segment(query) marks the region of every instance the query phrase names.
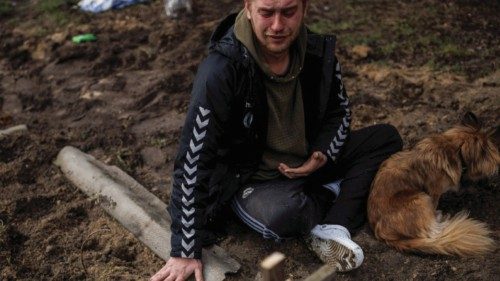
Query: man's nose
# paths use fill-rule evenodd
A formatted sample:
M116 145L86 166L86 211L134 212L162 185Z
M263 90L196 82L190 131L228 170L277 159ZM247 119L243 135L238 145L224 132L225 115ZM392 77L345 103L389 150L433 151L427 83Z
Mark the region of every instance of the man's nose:
M271 29L275 32L279 32L283 30L284 29L284 25L283 20L284 20L281 14L280 13L276 13L273 19L272 26L271 24Z

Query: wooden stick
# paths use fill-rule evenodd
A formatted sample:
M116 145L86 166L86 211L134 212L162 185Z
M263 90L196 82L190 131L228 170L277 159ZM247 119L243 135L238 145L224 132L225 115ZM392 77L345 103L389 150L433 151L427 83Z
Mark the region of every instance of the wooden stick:
M262 275L263 281L284 281L285 279L284 264L285 258L284 254L278 252L274 252L269 256L262 261L260 266L261 266Z
M96 199L104 210L119 222L160 257L165 260L169 259L170 245L170 218L164 203L131 177L115 166L108 166L75 148L69 146L62 149L59 153L55 163L69 180L89 196ZM224 280L226 272L236 273L240 267L239 263L233 259L221 248L215 245L209 248L204 248L202 254L205 281L219 281Z
M0 130L0 139L2 139L8 135L14 134L14 133L18 132L27 131L27 126L23 124L22 125L18 125L13 127L8 128L4 130Z
M336 269L329 265L323 265L321 268L316 271L311 275L304 280L305 281L332 281L335 275L336 271Z

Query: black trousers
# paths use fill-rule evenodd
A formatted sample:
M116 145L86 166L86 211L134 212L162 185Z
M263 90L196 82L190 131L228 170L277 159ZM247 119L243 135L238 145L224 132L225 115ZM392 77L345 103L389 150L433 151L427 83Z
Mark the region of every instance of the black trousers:
M335 163L329 162L319 170L305 178L295 179L281 178L270 181L250 183L241 188L232 200L232 208L243 221L266 238L279 239L307 234L316 224L337 224L346 227L352 234L363 226L366 220L366 205L371 183L381 163L391 155L402 149L402 140L396 129L390 125L381 124L368 127L358 130L352 131L340 154ZM323 186L333 182L340 183L340 192L338 194Z

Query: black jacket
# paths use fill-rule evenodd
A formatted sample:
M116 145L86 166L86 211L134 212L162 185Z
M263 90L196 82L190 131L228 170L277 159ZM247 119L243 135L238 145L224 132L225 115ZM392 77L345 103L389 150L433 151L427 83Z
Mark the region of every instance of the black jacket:
M235 37L233 30L236 13L225 18L212 35L208 56L200 65L193 85L191 101L181 136L179 149L174 166L173 185L169 210L172 219L171 256L194 258L200 259L203 241L207 236L206 224L214 217L221 205L227 202L241 185L245 183L256 170L260 161L266 143L267 125L267 101L263 81L264 75L246 49ZM306 136L310 152L321 151L329 156L329 160L334 162L349 132L350 116L349 103L340 77L340 66L334 54L335 37L314 34L308 31L308 40L304 65L300 75L304 104Z

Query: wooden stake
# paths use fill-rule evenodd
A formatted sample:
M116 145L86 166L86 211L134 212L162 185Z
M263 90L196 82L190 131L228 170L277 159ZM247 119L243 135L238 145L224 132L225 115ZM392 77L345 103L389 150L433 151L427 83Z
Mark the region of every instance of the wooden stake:
M27 126L23 124L24 125L19 125L12 127L9 128L4 130L0 130L0 139L2 139L8 135L10 135L19 132L27 131Z
M284 281L285 279L284 265L285 257L283 253L275 252L266 258L261 262L262 280L265 281Z
M60 151L55 162L70 181L89 196L100 203L101 207L159 256L165 260L169 259L171 233L170 228L171 221L165 204L134 179L117 167L113 166L108 166L89 155L84 153L73 147L67 146ZM208 248L204 248L202 253L204 281L224 281L226 272L236 273L240 267L239 263L233 259L221 248L215 245Z

